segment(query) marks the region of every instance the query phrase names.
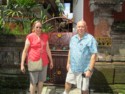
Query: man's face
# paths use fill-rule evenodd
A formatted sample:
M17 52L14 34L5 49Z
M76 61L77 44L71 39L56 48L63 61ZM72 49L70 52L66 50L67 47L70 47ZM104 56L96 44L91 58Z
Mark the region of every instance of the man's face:
M86 30L86 23L85 23L82 21L81 21L77 23L77 33L81 36L83 36Z

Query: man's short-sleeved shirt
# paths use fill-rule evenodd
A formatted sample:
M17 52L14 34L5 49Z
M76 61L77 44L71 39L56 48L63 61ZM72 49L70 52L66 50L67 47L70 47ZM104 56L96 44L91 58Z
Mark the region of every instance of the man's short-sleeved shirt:
M97 43L94 37L91 35L87 33L85 33L83 37L80 39L79 38L78 34L75 35L71 38L69 48L70 46L70 60L71 68L73 72L84 72L88 70L90 62L91 55L95 53L97 53Z

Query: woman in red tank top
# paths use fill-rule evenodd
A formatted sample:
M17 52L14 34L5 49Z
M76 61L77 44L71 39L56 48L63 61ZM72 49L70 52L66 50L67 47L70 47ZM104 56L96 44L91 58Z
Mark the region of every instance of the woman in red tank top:
M30 94L35 94L36 83L37 85L38 83L38 94L41 94L43 85L43 82L46 81L47 69L48 64L50 61L50 67L52 70L53 66L53 62L51 52L49 46L48 39L48 35L44 33L41 32L42 30L41 31L42 27L42 23L39 21L35 21L33 25L32 32L33 33L28 34L26 38L25 45L22 53L21 64L21 70L24 74L25 72L25 68L24 63L27 56L27 61L29 60L35 63L37 61L40 59L42 59L43 64L43 68L42 71L37 71L33 72L29 71L30 81Z

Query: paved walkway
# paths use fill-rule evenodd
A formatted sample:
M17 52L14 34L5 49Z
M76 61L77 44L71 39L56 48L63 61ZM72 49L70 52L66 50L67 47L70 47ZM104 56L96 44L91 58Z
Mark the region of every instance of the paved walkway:
M60 87L50 86L44 86L42 94L60 94L64 91L64 87ZM76 89L72 89L70 93L71 94L80 94L80 90Z
M58 85L56 85L54 86L54 85L44 85L43 90L41 94L62 94L63 91L64 91L64 86L60 86L60 85L58 86ZM103 92L101 91L101 93L99 92L97 93L97 91L94 91L94 90L90 89L90 94L125 94L125 93L121 92L120 93L107 93L108 92L108 90L104 90ZM81 90L76 88L74 85L69 94L81 94ZM26 93L26 94L29 94L29 92ZM27 90L27 91L29 91ZM106 93L105 93L106 92Z
M60 87L52 86L44 86L43 89L42 94L62 94L63 90L64 92L64 87ZM76 88L73 88L70 92L69 94L81 94L81 90ZM90 94L112 94L110 93L95 93L91 91Z

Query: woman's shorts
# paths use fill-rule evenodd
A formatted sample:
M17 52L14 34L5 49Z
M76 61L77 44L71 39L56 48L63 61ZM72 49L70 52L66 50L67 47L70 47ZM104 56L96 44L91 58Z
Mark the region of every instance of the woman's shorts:
M89 78L85 77L82 77L82 73L73 73L70 68L67 74L66 81L66 82L72 84L76 85L77 87L78 88L83 90L84 91L88 90L89 88ZM83 84L82 82L83 79ZM82 84L82 88L81 86Z
M35 84L36 84L40 81L44 82L45 80L46 82L47 70L47 66L44 66L42 70L42 71L33 72L29 72L30 79L30 83Z

